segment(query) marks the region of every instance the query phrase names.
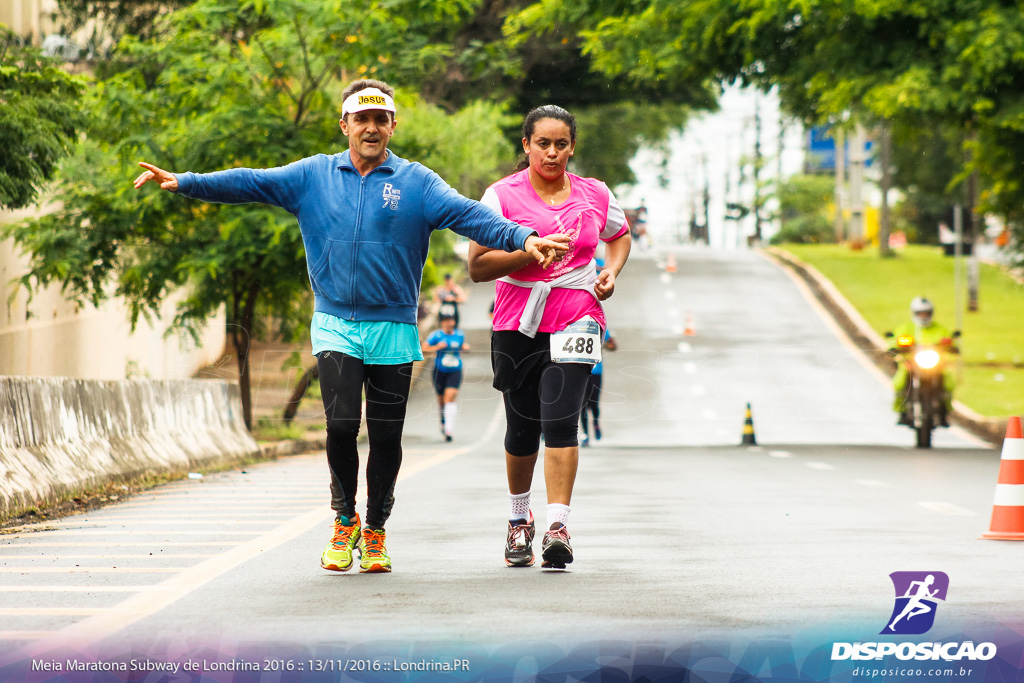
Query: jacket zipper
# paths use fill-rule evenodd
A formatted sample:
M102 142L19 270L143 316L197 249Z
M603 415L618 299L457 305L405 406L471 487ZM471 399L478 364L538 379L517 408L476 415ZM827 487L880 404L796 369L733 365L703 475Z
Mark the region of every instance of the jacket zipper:
M356 304L355 299L355 281L358 268L359 235L361 231L361 226L364 198L365 181L369 174L366 176L360 176L360 188L357 206L357 210L356 225L353 237L354 245L354 249L350 279L350 315L349 320L354 321Z

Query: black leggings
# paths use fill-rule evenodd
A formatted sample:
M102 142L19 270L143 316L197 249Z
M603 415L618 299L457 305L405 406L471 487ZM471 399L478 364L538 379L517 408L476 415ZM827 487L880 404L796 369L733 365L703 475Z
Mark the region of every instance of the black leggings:
M591 374L588 379L585 394L585 401L582 408L581 417L581 424L584 435L588 435L588 410L592 415L593 422L596 428L600 415L599 401L602 383L602 374Z
M555 363L550 361L549 334L539 333L533 340L516 331L497 331L492 334L492 365L495 371L494 386L502 391L506 415L505 451L514 456L529 456L538 452L542 432L548 448L578 447L578 422L592 365L577 363Z
M357 444L364 384L366 395L367 429L369 445L366 473L367 483L367 511L364 525L374 529L383 529L394 503L394 489L402 459L402 436L411 380L411 363L395 365L366 365L362 360L337 351L323 351L318 356L319 379L326 419L327 437L327 455L331 476L332 507L336 514L352 518L355 512L359 459Z

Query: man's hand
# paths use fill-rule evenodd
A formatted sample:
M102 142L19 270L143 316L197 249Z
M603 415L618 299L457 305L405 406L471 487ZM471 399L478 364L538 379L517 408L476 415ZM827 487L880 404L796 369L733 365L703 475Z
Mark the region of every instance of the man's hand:
M178 187L178 182L175 176L171 173L150 164L143 162L139 162L140 167L147 169L135 179L134 184L135 189L140 189L147 181L152 181L158 184L162 189L170 191L177 191Z
M597 282L594 289L595 294L599 301L603 301L611 297L614 292L615 286L615 275L610 269L606 268L601 270L597 278Z
M559 233L555 233L543 238L533 234L528 237L524 245L524 250L528 253L545 269L549 267L553 261L560 259L568 249L569 236Z

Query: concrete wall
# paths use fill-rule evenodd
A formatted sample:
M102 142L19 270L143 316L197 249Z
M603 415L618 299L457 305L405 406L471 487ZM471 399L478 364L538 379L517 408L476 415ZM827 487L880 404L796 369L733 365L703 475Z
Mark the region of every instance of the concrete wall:
M50 15L56 10L57 4L54 0L0 0L0 22L6 25L19 35L26 36L32 36L35 43L39 43L44 35L53 30L53 23L50 19Z
M130 328L127 305L122 299L112 299L97 307L88 304L80 307L63 296L58 285L34 291L31 303L26 291L11 282L27 271L27 262L12 240L0 240L0 375L56 376L112 380L142 377L157 379L183 379L192 377L199 369L216 362L223 354L226 338L226 314L223 309L201 329L199 346L183 333L166 336L167 322L174 318L176 304L185 294L179 293L171 296L162 304L160 317L151 324L142 319L133 333ZM0 212L0 222L22 220L34 211Z
M244 427L238 386L218 380L154 381L150 380L98 381L56 378L0 377L0 519L35 505L57 502L85 489L154 474L177 474L235 461L259 453L259 447Z

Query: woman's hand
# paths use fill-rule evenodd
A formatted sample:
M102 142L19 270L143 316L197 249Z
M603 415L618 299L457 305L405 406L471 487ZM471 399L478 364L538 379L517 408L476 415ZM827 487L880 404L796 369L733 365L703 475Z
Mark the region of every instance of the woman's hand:
M611 270L606 268L601 271L597 278L597 282L594 289L595 294L599 301L603 301L611 297L614 292L616 275Z

